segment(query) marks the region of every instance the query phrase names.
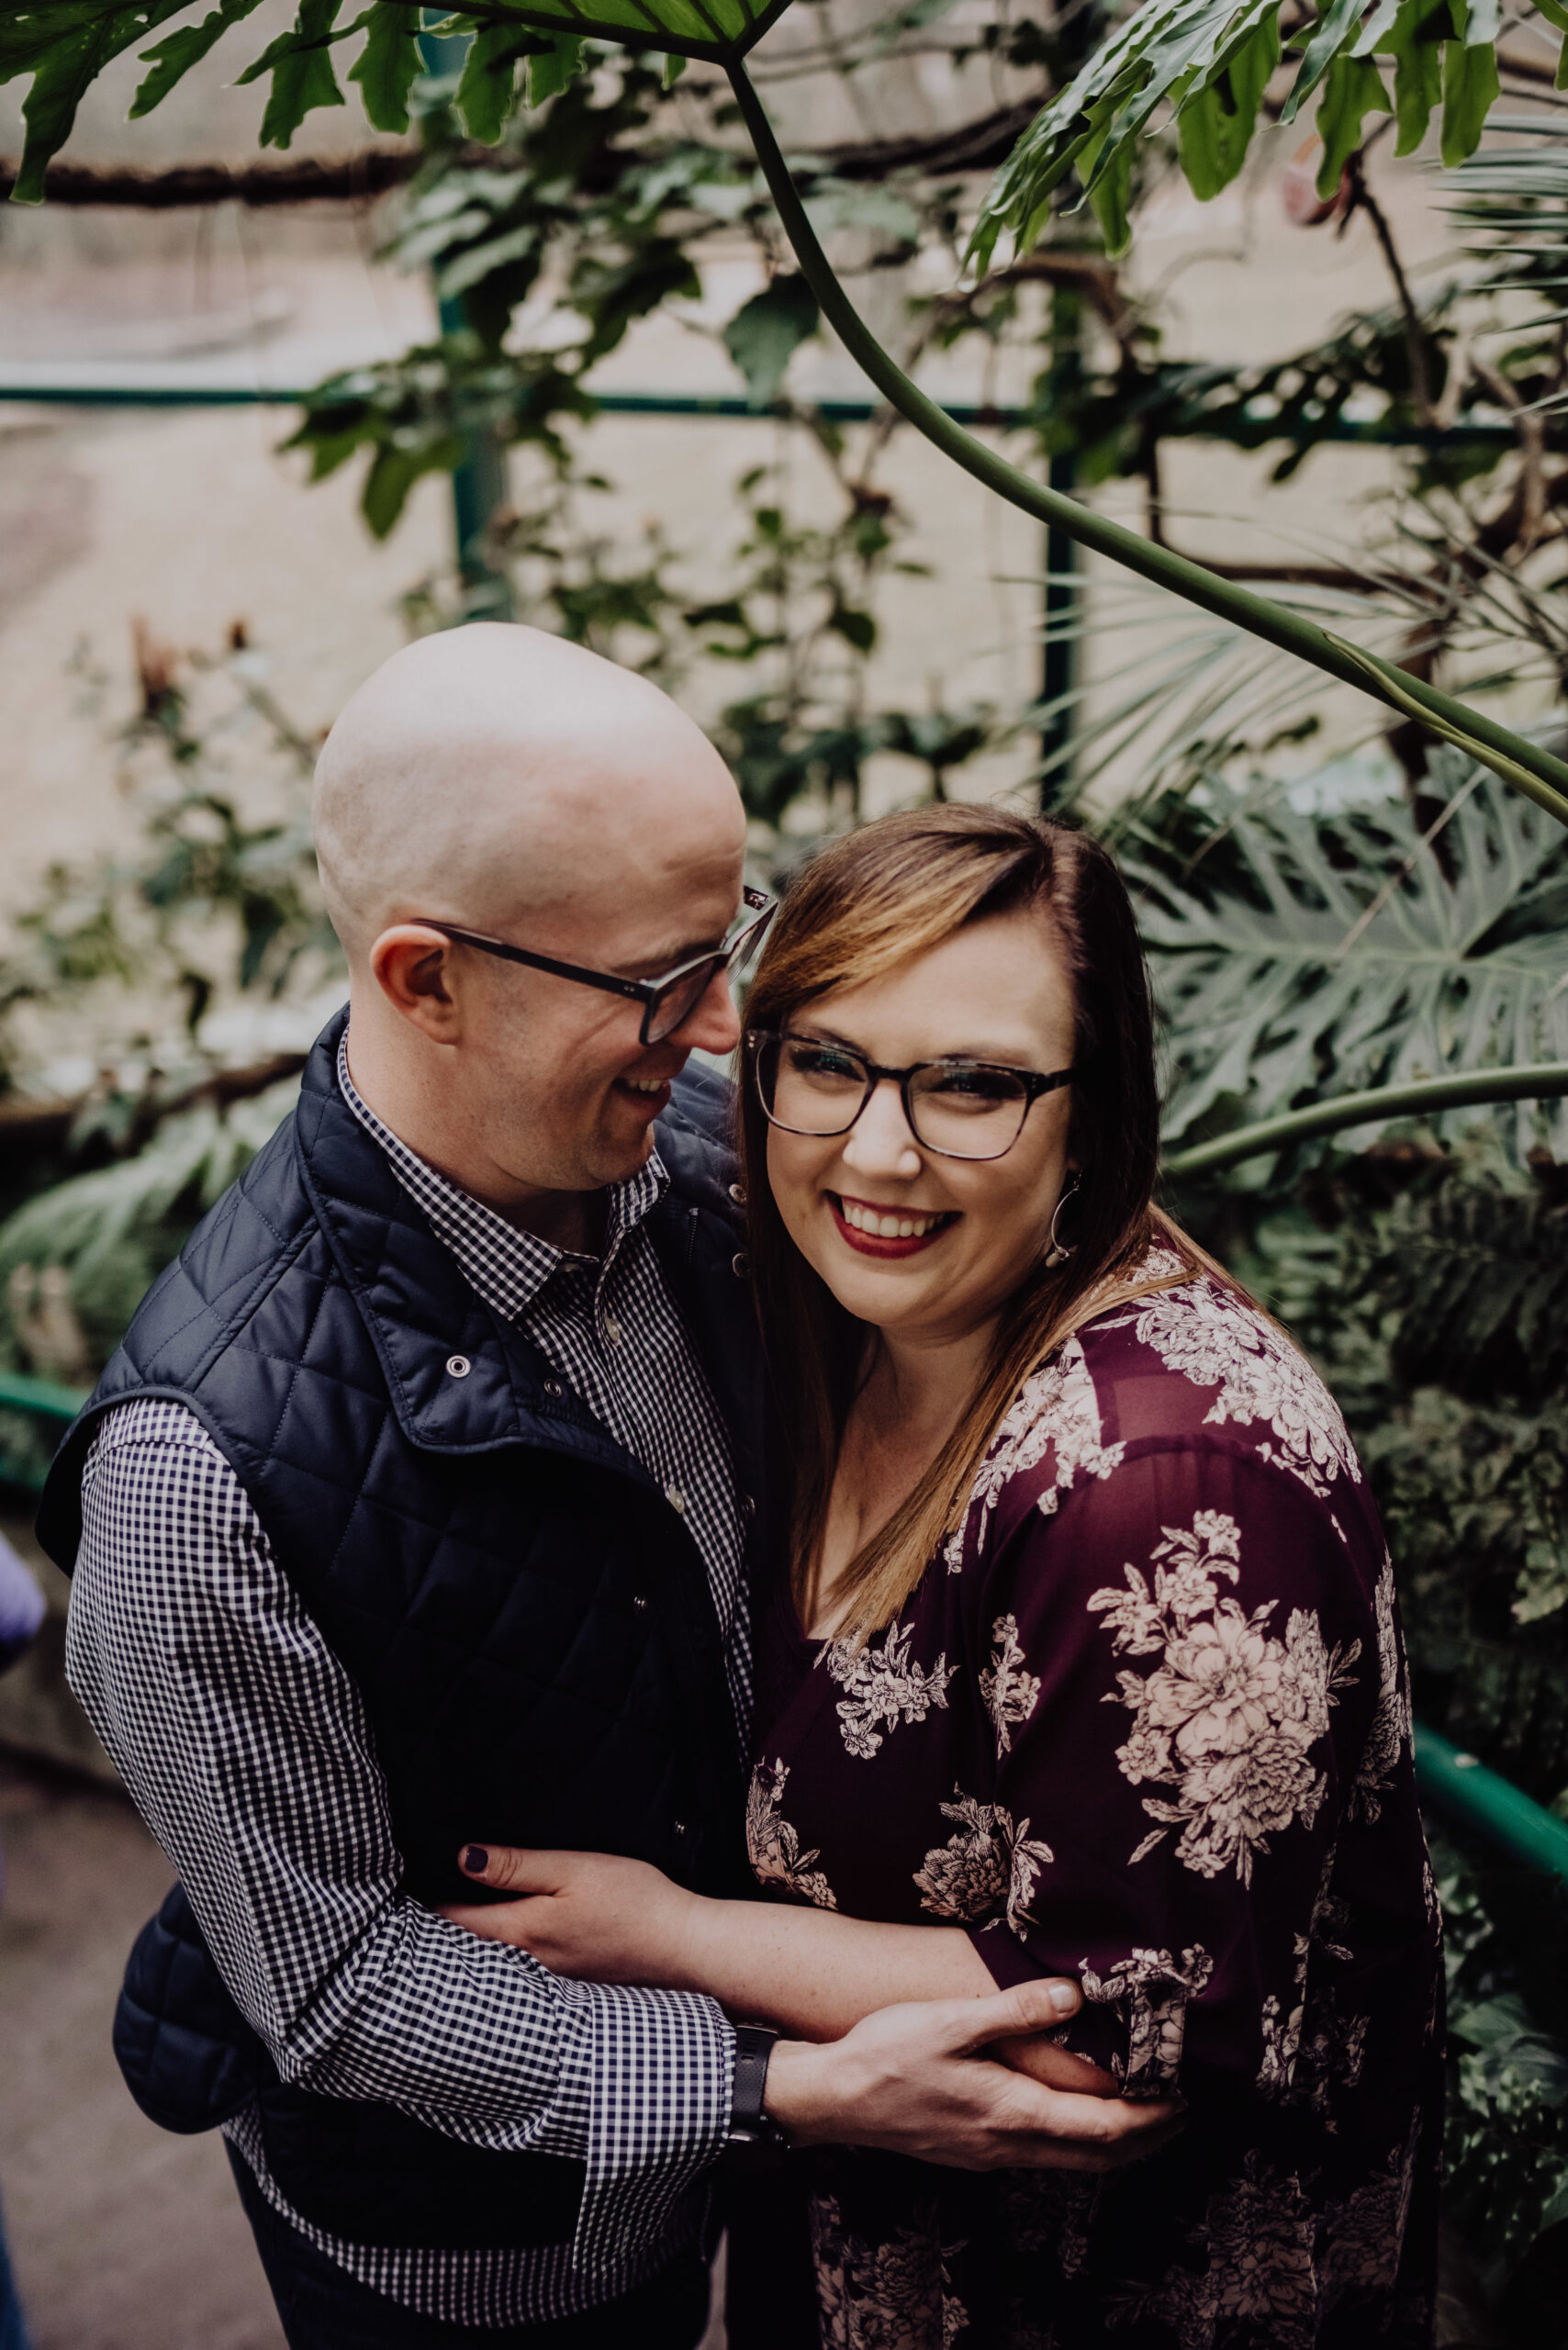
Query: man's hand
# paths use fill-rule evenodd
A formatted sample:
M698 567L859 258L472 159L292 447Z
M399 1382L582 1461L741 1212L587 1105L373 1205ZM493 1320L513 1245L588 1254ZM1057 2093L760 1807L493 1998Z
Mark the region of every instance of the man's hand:
M1179 2104L1136 2102L1047 2087L986 2054L993 2043L1052 2029L1081 2003L1076 1987L1063 1980L1029 1983L989 1998L944 2000L890 2007L869 2016L838 2041L823 2045L783 2040L774 2048L767 2076L766 2109L795 2143L844 2143L877 2147L966 2170L1036 2167L1104 2172L1153 2153L1182 2127Z

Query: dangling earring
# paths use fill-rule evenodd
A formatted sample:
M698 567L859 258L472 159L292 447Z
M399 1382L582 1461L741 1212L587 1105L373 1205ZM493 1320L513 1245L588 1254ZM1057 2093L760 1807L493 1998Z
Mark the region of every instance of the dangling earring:
M1068 1203L1080 1190L1082 1177L1079 1173L1060 1194L1052 1216L1044 1266L1047 1270L1055 1270L1076 1253L1077 1243L1064 1245L1058 1237L1058 1225L1061 1213Z

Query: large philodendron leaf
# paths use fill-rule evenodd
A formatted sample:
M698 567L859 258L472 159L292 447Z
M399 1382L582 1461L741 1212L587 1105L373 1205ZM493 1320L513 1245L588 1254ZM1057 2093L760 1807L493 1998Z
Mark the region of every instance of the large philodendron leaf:
M1163 107L1174 118L1182 165L1196 196L1206 201L1238 175L1255 133L1264 88L1281 53L1280 0L1145 0L1032 123L996 177L977 222L971 252L984 267L1004 229L1021 252L1038 240L1055 188L1074 170L1114 252L1128 241L1128 193L1137 144ZM1331 197L1370 113L1396 116L1398 155L1420 145L1434 111L1440 108L1442 161L1455 165L1474 151L1497 89L1498 0L1319 0L1316 21L1291 34L1287 45L1302 56L1280 119L1288 126L1314 96L1324 146L1318 190ZM1565 0L1534 0L1539 13L1559 34L1568 30Z
M481 0L432 24L416 0L375 0L354 11L340 0L298 0L295 22L235 77L241 83L271 78L261 142L286 147L308 112L345 103L332 56L341 44L354 42L358 53L347 77L359 85L372 126L387 130L406 127L406 101L417 63L413 36L420 30L475 37L458 100L472 135L494 141L512 110L518 64L532 52L557 53L562 39L591 37L729 65L742 58L790 4L790 0ZM85 90L115 58L130 49L149 66L130 112L143 115L161 101L261 0L222 0L200 12L191 0L38 0L38 5L0 6L0 84L26 74L33 78L24 107L28 139L13 201L41 202L46 165L67 140ZM192 20L141 48L162 27L181 17Z
M1568 1060L1568 988L1563 985L1563 923L1568 912L1568 845L1560 828L1453 752L1435 753L1429 781L1452 810L1439 834L1428 844L1402 798L1324 814L1304 813L1279 800L1250 811L1244 801L1187 809L1173 842L1145 828L1121 846L1163 1016L1170 1085L1163 1130L1168 1143L1249 1124L1323 1097L1500 1066ZM1541 1106L1551 1131L1538 1132L1530 1107L1496 1112L1520 1153L1538 1140L1568 1158L1568 1102Z

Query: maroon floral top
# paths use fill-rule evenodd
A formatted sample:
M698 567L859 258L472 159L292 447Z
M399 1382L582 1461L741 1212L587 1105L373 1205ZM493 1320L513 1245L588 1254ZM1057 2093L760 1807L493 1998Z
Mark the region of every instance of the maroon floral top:
M1415 1796L1407 1682L1387 1553L1372 1502L1338 1409L1309 1365L1270 1321L1205 1277L1107 1311L1030 1376L999 1429L958 1533L888 1629L864 1647L805 1640L781 1592L764 1628L748 1837L755 1874L772 1896L880 1919L962 1922L1000 1984L1050 1971L1081 1978L1087 2003L1064 2037L1117 2074L1126 2096L1185 2095L1188 2125L1165 2150L1115 2177L1016 2171L978 2177L891 2156L833 2150L813 2178L812 2231L823 2342L836 2350L1409 2350L1430 2340L1440 2084L1439 1921Z

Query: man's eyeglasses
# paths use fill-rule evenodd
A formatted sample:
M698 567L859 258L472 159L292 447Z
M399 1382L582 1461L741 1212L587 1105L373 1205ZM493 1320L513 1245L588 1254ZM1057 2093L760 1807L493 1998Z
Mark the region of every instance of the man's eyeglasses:
M846 1046L806 1035L754 1030L746 1038L761 1104L770 1123L787 1132L824 1138L845 1135L856 1125L879 1084L889 1080L899 1085L906 1121L916 1142L937 1155L965 1160L996 1159L1017 1141L1033 1102L1083 1074L1079 1067L1047 1074L964 1058L949 1058L895 1069L876 1064Z
M755 956L777 909L777 902L762 891L748 887L743 890L744 913L721 947L691 959L664 975L647 979L633 979L596 971L479 934L442 920L416 916L419 925L434 930L450 939L497 957L634 1000L644 1006L640 1040L644 1046L657 1045L679 1029L689 1017L719 972L742 968Z

